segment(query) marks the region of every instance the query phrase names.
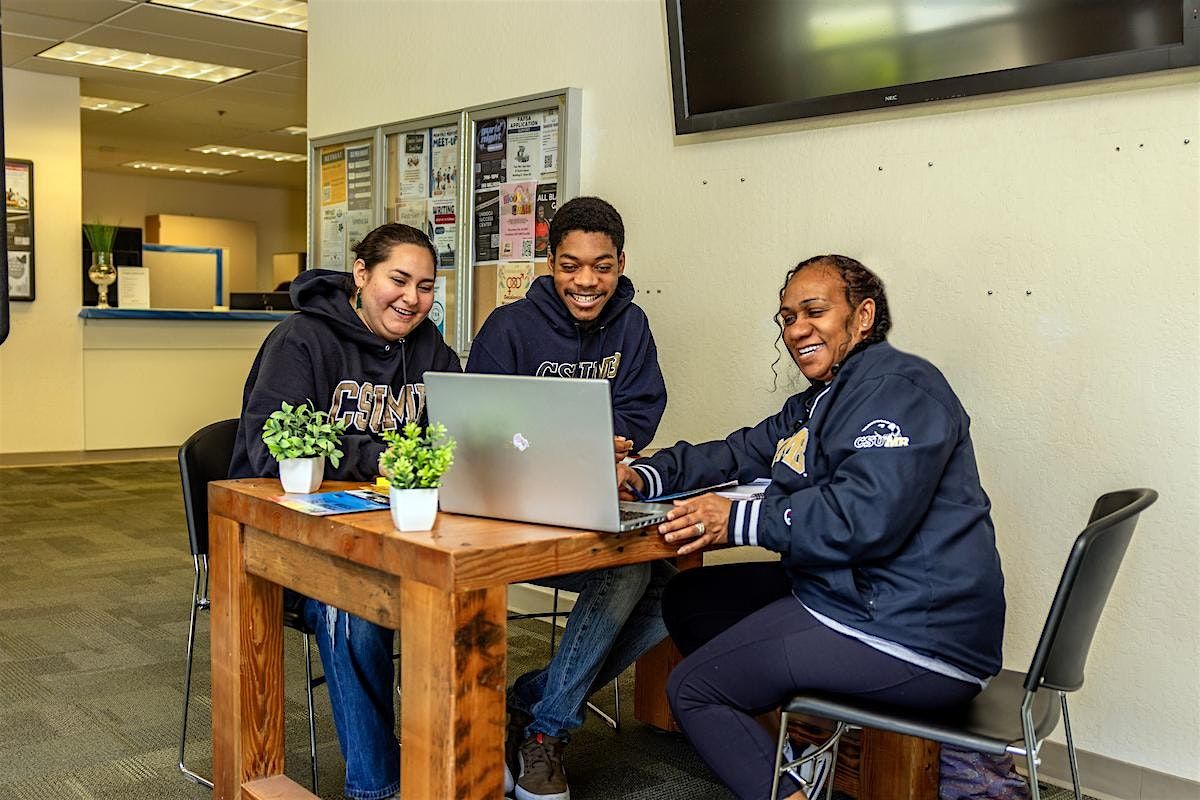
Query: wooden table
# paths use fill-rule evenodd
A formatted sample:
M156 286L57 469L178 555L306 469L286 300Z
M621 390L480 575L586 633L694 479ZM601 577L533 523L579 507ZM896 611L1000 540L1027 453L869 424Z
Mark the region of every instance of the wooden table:
M310 793L283 775L282 585L402 633L401 783L404 796L426 800L501 797L506 674L506 585L557 574L643 562L675 555L653 532L608 534L440 513L433 531L402 534L394 529L387 511L316 517L290 510L268 499L280 491L276 479L247 479L210 483L209 508L214 798L218 800L312 798ZM666 724L665 678L672 661L668 642L639 664L635 702L639 719ZM887 739L871 744L881 763L910 763L901 737L895 737L898 760L891 758ZM863 787L862 797L899 798L893 772L884 787ZM330 491L354 486L327 482L322 488Z

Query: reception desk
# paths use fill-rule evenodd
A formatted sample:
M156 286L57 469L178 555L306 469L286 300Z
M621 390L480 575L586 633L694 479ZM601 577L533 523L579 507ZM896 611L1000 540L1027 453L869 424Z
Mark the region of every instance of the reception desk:
M200 427L211 422L239 415L245 377L264 338L289 313L260 311L219 311L180 309L100 309L88 307L78 312L83 324L83 355L84 449L97 450L177 446Z

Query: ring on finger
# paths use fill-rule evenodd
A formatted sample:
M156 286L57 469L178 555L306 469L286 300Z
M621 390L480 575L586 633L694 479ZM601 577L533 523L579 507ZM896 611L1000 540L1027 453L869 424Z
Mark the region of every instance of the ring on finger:
M703 521L694 524L697 531L697 536L703 536L706 530L705 525Z

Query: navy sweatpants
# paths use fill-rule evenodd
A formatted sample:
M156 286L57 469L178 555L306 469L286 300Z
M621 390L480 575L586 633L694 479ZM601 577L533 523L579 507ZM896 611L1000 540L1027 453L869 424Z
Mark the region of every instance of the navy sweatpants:
M753 563L716 566L682 572L669 583L663 600L664 619L673 638L687 656L672 673L667 688L674 716L697 751L723 782L742 800L769 798L776 741L753 717L778 707L799 690L812 689L862 696L909 707L935 708L964 703L980 690L978 686L931 672L881 652L818 622L791 593L790 582L779 563ZM789 778L781 782L781 798L796 791L799 787Z

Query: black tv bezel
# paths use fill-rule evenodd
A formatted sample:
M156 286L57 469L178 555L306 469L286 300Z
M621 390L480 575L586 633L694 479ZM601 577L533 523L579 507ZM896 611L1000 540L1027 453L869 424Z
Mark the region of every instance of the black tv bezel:
M1194 2L1180 1L1180 12L1183 18L1184 40L1181 44L1073 59L1045 64L954 77L821 97L694 114L687 111L680 6L686 0L665 0L675 128L679 135L860 111L875 110L973 96L1200 65L1200 12Z

